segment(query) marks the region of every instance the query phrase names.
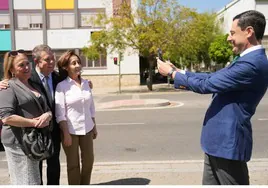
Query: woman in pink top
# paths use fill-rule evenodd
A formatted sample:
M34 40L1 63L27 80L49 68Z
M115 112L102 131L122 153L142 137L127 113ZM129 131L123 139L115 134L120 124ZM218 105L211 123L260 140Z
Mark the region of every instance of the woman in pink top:
M62 144L66 155L67 165L68 181L69 185L89 185L90 183L92 169L94 160L93 141L97 136L97 130L95 120L95 108L92 93L87 80L81 79L81 59L72 51L66 51L60 58L57 64L58 65L60 77L64 80L57 85L55 95L56 115L56 119L59 124L62 131ZM82 167L80 171L80 168L79 146L81 151L81 161Z

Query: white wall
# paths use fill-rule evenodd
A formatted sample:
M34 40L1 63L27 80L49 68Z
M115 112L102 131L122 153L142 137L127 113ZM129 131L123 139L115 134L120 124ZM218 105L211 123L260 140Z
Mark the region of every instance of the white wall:
M30 30L24 31L17 31L19 30L15 31L15 37L16 45L15 43L16 49L32 50L36 45L43 44L43 34L42 30L37 30L39 31L34 30L28 31Z
M268 25L268 1L264 1L262 2L263 1L259 1L257 2L256 3L256 10L259 11L263 13L266 19L266 27L265 34L263 35L268 35L268 27L267 29Z
M42 0L12 0L14 1L13 5L14 3L14 9L28 9L26 10L31 9L42 9Z
M69 49L76 48L80 49L87 45L88 45L88 41L90 40L90 33L94 30L86 29L81 29L79 30L72 29L68 30L48 30L48 45L53 49ZM129 49L125 52L123 60L121 63L121 73L126 74L139 74L139 57L137 53L135 53L130 49ZM107 74L118 74L118 67L119 66L115 65L114 66L113 57L118 57L118 55L116 54L109 54L107 58L107 69L95 69L85 70L84 69L83 74L87 75L88 74L94 74L98 75Z
M77 48L81 48L87 45L90 38L90 31L92 30L86 29L78 29L80 30L72 29L67 29L65 30L47 30L47 35L48 45L53 48L56 49L64 49Z
M125 52L123 61L121 63L121 68L124 72L126 74L131 74L135 73L139 74L140 70L139 69L139 56L137 52L136 53L131 49L129 49Z
M256 3L256 10L262 12L266 18L267 20L268 18L268 1L265 1L261 2L263 1L259 1L257 2Z
M105 2L102 0L78 0L78 8L105 8Z
M250 10L255 10L255 0L236 0L234 1L233 1L227 5L221 10L217 13L219 14L218 17L224 17L224 21L222 25L223 32L228 34L231 28L233 17L245 11Z

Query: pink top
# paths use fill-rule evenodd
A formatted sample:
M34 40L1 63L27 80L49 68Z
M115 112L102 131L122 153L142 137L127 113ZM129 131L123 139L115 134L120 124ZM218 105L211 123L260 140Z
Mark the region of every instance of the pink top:
M94 123L91 117L95 117L95 108L92 93L87 80L81 79L81 88L75 84L75 81L68 77L66 79L59 83L56 88L55 97L55 109L56 119L58 123L62 121L67 121L68 129L70 134L79 135L84 135L93 129Z

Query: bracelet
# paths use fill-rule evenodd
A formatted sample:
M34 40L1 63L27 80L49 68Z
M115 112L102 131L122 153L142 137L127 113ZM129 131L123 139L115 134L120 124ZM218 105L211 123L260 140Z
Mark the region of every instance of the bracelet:
M173 72L177 70L174 68L172 68L168 73L168 77L172 78Z

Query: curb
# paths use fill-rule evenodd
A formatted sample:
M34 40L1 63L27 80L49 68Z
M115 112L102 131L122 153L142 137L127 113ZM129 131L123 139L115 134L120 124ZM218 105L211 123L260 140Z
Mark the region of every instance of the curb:
M202 160L174 160L170 161L132 161L126 162L128 161L122 162L98 162L94 163L93 172L94 173L120 173L125 172L123 173L138 172L202 172L203 170L203 165L204 161ZM264 158L260 159L253 159L249 162L248 163L248 167L250 171L268 171L268 158ZM66 168L66 163L61 163L62 168Z
M167 106L171 104L169 101L170 100L162 99L132 99L128 100L119 100L108 102L102 103L98 103L98 109L114 109L130 107L136 108L137 107L154 107Z

